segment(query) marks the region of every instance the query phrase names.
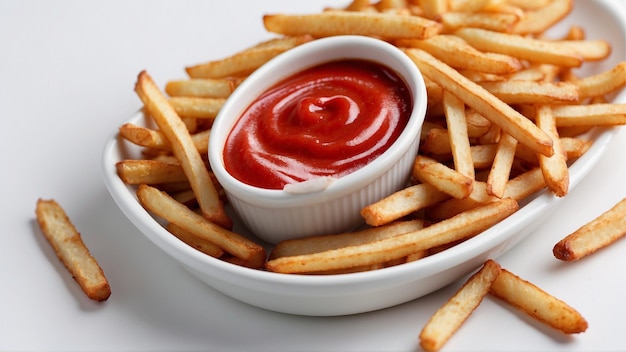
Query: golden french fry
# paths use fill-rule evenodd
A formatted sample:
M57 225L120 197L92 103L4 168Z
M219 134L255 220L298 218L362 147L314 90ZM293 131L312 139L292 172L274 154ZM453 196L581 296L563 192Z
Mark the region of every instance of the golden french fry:
M501 75L492 74L470 70L459 70L459 73L471 80L471 81L479 83L482 82L495 82L504 81L505 77Z
M371 264L388 262L427 249L473 236L490 227L510 215L518 209L518 203L511 199L503 199L458 215L416 231L369 243L309 254L277 258L266 263L266 268L271 271L285 273L294 273L315 272L353 267Z
M36 207L36 215L38 223L44 235L54 250L56 254L86 295L91 299L98 301L105 301L110 297L111 291L109 283L96 259L93 257L83 241L81 236L61 206L54 200L46 200L38 199Z
M508 197L520 201L529 196L546 187L545 179L540 168L536 167L521 174L508 181L503 197Z
M465 106L463 102L455 96L447 91L444 91L443 99L444 111L449 135L450 145L454 163L455 170L469 178L474 179L475 173L473 162L471 158L470 143L467 129L467 122L465 114Z
M569 14L573 7L573 3L572 0L552 0L550 1L538 0L546 2L545 6L539 6L539 4L527 5L534 9L533 11L527 11L524 16L511 30L512 33L523 34L537 34L542 33ZM523 1L516 0L516 6L524 7L523 5L518 4Z
M439 155L451 153L450 135L447 129L439 128L431 128L426 134L420 149L424 153L435 154Z
M476 28L462 28L453 33L462 38L476 49L508 55L531 62L553 64L558 66L573 67L577 67L581 66L583 60L577 52L573 49L556 41L545 40L526 37L514 34L497 32Z
M557 127L582 126L610 126L626 124L626 104L591 104L589 105L553 105L551 108Z
M422 155L418 155L415 160L413 170L413 176L424 183L428 183L438 190L455 198L463 199L468 197L472 191L474 179L464 175L459 172L444 165L431 158Z
M482 144L478 145L471 146L472 160L473 160L475 169L481 169L490 168L494 161L498 146L497 144Z
M598 61L602 60L606 58L610 55L611 51L611 46L607 41L601 40L560 40L555 42L559 44L558 45L566 47L571 50L577 54L585 61Z
M194 212L165 193L153 187L146 185L140 185L137 190L137 196L143 207L157 216L169 222L177 225L188 232L207 241L213 243L227 252L243 260L256 264L257 267L262 267L265 260L265 252L264 248L250 240L238 234L228 230L208 220L204 217Z
M136 185L141 184L149 184L153 185L163 183L187 181L187 178L182 167L178 164L174 164L166 163L154 160L122 160L116 164L117 173L124 183Z
M573 83L579 87L580 93L580 98L586 98L606 95L623 87L626 86L626 61L624 61L615 66L613 69L603 72L581 79L580 79Z
M192 78L214 78L241 77L249 74L271 59L284 52L294 47L312 40L312 36L307 35L282 38L270 40L250 48L245 49L230 56L222 59L208 62L187 67L186 72Z
M424 17L435 20L440 20L441 15L449 10L449 5L447 0L419 0L419 4L423 11Z
M494 157L492 166L487 179L487 193L494 196L501 198L503 197L509 178L515 155L517 144L517 140L507 134L503 134L499 142Z
M346 247L364 244L400 235L406 233L416 231L424 227L424 221L420 219L418 220L402 221L387 225L350 232L328 235L316 236L290 240L286 240L279 243L272 249L269 258L274 259L291 256L308 254Z
M538 128L524 116L505 103L500 100L475 83L469 80L453 69L422 50L416 49L405 49L407 54L418 66L423 73L438 84L455 95L490 121L500 127L519 141L533 150L544 155L551 155L553 151L551 138Z
M391 195L365 207L361 211L361 215L369 226L378 226L386 224L446 199L450 197L431 185L423 183L405 188Z
M512 6L515 6L520 8L524 10L534 10L542 8L549 4L553 0L506 0L506 3Z
M170 104L179 116L184 117L189 117L205 119L214 119L225 102L225 98L211 98L189 97L173 97L168 100Z
M468 129L468 136L474 138L482 136L489 132L492 126L492 123L473 109L468 109L470 110L466 110L466 117Z
M469 13L478 12L483 10L491 4L493 0L449 0L448 9L449 10L445 12L460 12Z
M550 157L542 155L538 155L539 160L539 164L547 186L556 196L561 197L565 196L568 192L569 186L569 172L565 154L563 153L554 118L550 106L544 105L538 105L536 108L536 122L539 127L552 137L555 142L553 146L556 152Z
M189 97L212 98L228 98L238 85L239 85L243 79L239 78L224 78L220 79L196 79L174 80L167 82L165 89L165 92L172 97Z
M462 12L447 12L442 14L441 15L441 20L444 27L444 32L452 32L457 29L466 27L479 28L501 32L507 32L520 20L520 16L512 13L479 12L474 13Z
M480 51L471 46L461 38L453 35L437 35L423 40L409 39L400 39L395 44L401 47L409 47L421 49L429 53L438 59L452 67L462 70L466 70L470 69L479 72L499 74L509 74L521 70L522 66L521 62L517 59L511 56Z
M524 280L505 269L501 269L500 275L492 284L490 293L524 312L530 316L546 324L567 334L578 333L584 332L588 328L588 323L581 314L564 302L549 294L530 282Z
M578 158L584 154L592 145L592 141L588 140L585 140L578 138L561 137L560 139L562 148L564 153L565 153L568 160Z
M179 161L195 194L203 214L208 219L226 228L232 228L232 221L226 213L215 187L211 181L209 173L185 126L147 72L143 71L139 75L135 89L137 93L163 133L167 138L172 146L173 152Z
M501 268L499 264L492 260L487 260L481 268L469 278L459 290L442 306L432 315L421 331L419 336L420 340L420 346L427 351L438 351L450 338L480 304L485 296L488 294L491 286L500 273Z
M408 38L415 38L419 39L428 38L439 33L441 29L441 24L428 19L416 16L408 16L382 13L338 11L327 11L322 13L298 15L276 14L264 15L263 20L266 29L271 32L287 35L296 35L309 34L316 38L339 35L359 35L374 36L387 39Z
M119 129L119 134L125 139L137 145L152 148L171 151L172 149L171 145L162 132L139 126L129 123L125 123ZM191 137L193 143L200 154L205 154L208 150L208 139L209 141L210 130L206 130L192 134Z
M139 126L130 123L126 123L119 127L120 136L129 141L137 145L152 148L168 150L171 150L171 145L165 136L160 132L145 127Z
M479 82L480 85L495 96L508 104L557 104L571 102L576 102L579 98L579 88L576 84L564 82L543 82L515 80L505 80L507 81L487 82Z
M178 225L174 223L169 223L166 227L167 230L182 241L194 248L208 255L213 257L218 258L224 254L224 251L218 246L209 241L204 238L195 235L184 229Z
M566 261L573 261L578 260L597 251L613 243L626 235L626 198L618 202L610 209L591 221L581 227L558 242L553 249L553 253L556 258Z

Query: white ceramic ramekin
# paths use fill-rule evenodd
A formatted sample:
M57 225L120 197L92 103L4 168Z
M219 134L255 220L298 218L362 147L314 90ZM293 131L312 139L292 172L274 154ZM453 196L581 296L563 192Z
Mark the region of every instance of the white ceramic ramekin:
M275 58L256 71L240 85L223 106L212 127L209 145L209 161L217 179L223 187L233 207L246 225L256 236L270 243L277 243L283 240L314 235L336 233L352 229L363 223L359 212L363 207L380 199L403 187L407 182L413 162L418 150L419 136L426 110L427 98L423 77L415 65L397 48L381 40L359 36L338 36L312 41L293 49ZM263 189L245 184L232 176L224 169L223 152L226 139L231 129L242 113L260 94L284 78L308 68L326 62L351 58L373 61L391 68L405 81L410 90L413 101L413 110L407 125L395 143L384 153L364 167L338 179L325 189L313 193L295 194L280 190Z

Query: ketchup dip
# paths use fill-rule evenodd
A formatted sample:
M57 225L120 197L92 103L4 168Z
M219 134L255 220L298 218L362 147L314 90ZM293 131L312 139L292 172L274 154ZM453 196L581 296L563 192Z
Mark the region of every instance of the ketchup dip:
M326 176L337 178L344 176L361 168L383 153L394 143L405 127L413 109L411 93L405 82L392 70L380 64L360 59L347 59L327 62L304 70L288 77L265 91L246 108L227 138L223 154L225 169L234 177L244 183L264 189L282 189L286 185Z

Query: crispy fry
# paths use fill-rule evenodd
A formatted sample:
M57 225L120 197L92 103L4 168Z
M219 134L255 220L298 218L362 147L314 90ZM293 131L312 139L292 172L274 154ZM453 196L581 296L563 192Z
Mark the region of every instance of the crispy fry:
M222 79L196 79L176 80L170 81L166 84L165 91L167 94L173 97L182 96L189 97L212 98L227 98L241 82L244 79L228 78L224 78Z
M142 205L149 211L169 222L177 225L193 235L215 244L227 252L243 260L256 264L256 267L262 267L265 257L265 250L261 246L242 236L215 224L176 201L170 196L163 192L157 189L147 185L140 185L137 190L137 196Z
M447 0L420 0L419 3L423 11L424 16L431 19L436 20L440 20L441 15L449 10L449 5Z
M122 137L131 142L137 145L155 149L171 151L172 149L171 145L165 136L161 132L147 128L128 123L126 123L120 127L119 132ZM208 150L208 143L210 132L210 130L206 130L190 135L193 143L200 154L205 154Z
M39 199L36 208L36 215L38 223L44 235L54 250L60 260L68 270L84 292L90 299L98 301L104 301L108 299L111 293L110 285L102 269L83 241L81 236L61 206L54 200L45 200Z
M569 14L573 7L573 3L572 0L552 0L550 1L546 1L546 6L531 6L536 10L526 12L524 17L511 29L511 33L524 34L535 34L542 33L548 29L548 28L562 19ZM516 4L523 1L516 0Z
M501 198L503 197L510 174L514 159L517 145L517 141L508 134L504 134L499 142L494 156L494 160L487 180L487 193L494 196Z
M269 258L274 259L291 256L308 254L346 247L364 244L400 235L406 233L416 231L424 227L424 220L412 220L408 221L398 222L384 226L377 227L356 231L337 234L317 236L291 240L282 241L275 246L270 254Z
M589 105L553 105L551 108L557 127L582 126L609 126L626 124L626 104L591 104Z
M603 72L581 79L574 82L579 88L581 99L591 97L602 96L608 94L625 86L626 86L626 61L624 61L615 66L613 69Z
M403 189L375 203L368 205L361 210L361 215L369 226L378 226L386 224L446 199L450 197L428 184L418 184Z
M475 173L473 162L471 158L470 143L467 130L467 123L465 113L465 105L461 100L447 91L444 91L443 100L445 117L450 139L450 146L453 157L455 170L471 179L474 179Z
M473 179L454 170L440 163L435 160L422 155L418 155L415 160L413 171L413 176L425 183L431 184L434 188L455 198L463 199L468 197L472 191L474 179Z
M514 212L518 209L517 202L511 199L504 199L458 215L420 230L365 244L340 248L317 253L278 258L267 262L265 267L271 271L285 273L297 273L325 271L391 261L423 250L473 236L488 228Z
M297 35L308 34L317 38L345 34L374 36L387 39L408 38L415 38L419 39L428 38L439 33L441 29L441 24L421 17L368 12L328 11L316 14L293 15L277 14L265 15L263 19L265 27L268 31L288 35Z
M224 254L224 251L218 246L209 241L204 238L195 235L187 231L178 225L173 223L169 223L166 227L168 231L185 243L194 248L208 255L213 257L218 258Z
M500 274L491 287L490 293L517 308L523 311L530 316L567 334L584 332L588 326L587 321L574 309L562 301L547 293L538 287L506 270L502 269Z
M278 40L272 40L250 48L241 51L224 59L212 61L187 67L186 72L192 78L214 78L239 77L247 75L274 57L292 48L311 40L312 38L307 35L301 35Z
M542 155L538 155L539 160L539 164L547 186L556 196L561 197L565 196L568 192L569 184L569 172L565 154L563 153L551 108L545 105L537 105L536 120L537 125L555 140L554 147L556 153L549 157Z
M181 164L195 194L204 216L208 219L226 228L232 228L232 221L225 212L218 194L210 178L209 173L186 128L176 113L148 74L144 71L140 73L135 89L137 93L161 130L170 142L174 153Z
M489 292L491 286L500 273L501 268L499 264L492 260L487 260L479 271L472 275L458 291L442 306L433 314L419 335L421 347L427 351L436 351L440 349L458 329L478 306Z
M508 74L519 71L522 67L521 61L511 56L480 51L471 46L461 38L453 35L438 35L424 40L408 39L398 40L396 44L401 47L410 47L424 50L443 62L451 66L461 70L465 70L469 69L481 72L499 74Z
M553 152L551 139L524 116L476 84L464 77L456 71L422 50L416 49L408 49L404 51L418 66L424 74L447 90L454 94L467 104L493 123L499 126L523 144L537 152L546 155L551 155Z
M179 116L184 117L189 117L205 119L214 119L225 102L225 98L211 98L189 97L173 97L168 100L170 104Z
M153 185L163 183L186 181L188 180L181 166L177 164L166 163L154 160L123 160L116 164L117 173L124 183L136 185L141 184L149 184Z
M613 243L626 235L626 198L620 201L610 209L591 221L587 223L561 240L554 246L553 251L554 256L558 259L566 261L573 261L578 260L595 252Z
M442 22L444 26L444 32L452 32L457 29L466 27L479 28L501 32L507 32L520 20L520 16L512 13L479 12L477 13L457 12L446 12L441 15Z
M533 62L545 63L568 67L577 67L581 66L583 60L575 50L565 45L555 41L544 40L525 37L519 35L492 31L476 28L462 28L454 32L471 45L480 50L490 51L515 57Z
M579 100L579 88L576 84L564 82L542 82L514 80L506 80L508 81L488 82L484 82L478 83L485 89L503 101L508 104L552 104L572 102Z

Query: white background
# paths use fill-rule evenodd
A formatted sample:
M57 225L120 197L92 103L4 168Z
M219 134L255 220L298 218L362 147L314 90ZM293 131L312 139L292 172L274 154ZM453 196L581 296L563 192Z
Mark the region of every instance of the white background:
M461 285L461 281L423 298L385 310L352 316L328 318L299 317L264 311L233 300L200 283L144 238L116 207L105 188L100 173L101 150L106 139L141 105L133 90L136 75L145 68L162 87L169 79L184 78L184 66L223 57L270 36L262 29L261 14L271 12L312 12L334 4L331 0L299 1L91 1L0 1L0 326L0 350L289 350L419 351L418 334L430 315ZM578 309L590 322L587 333L567 337L529 319L488 297L443 350L596 350L626 350L623 320L626 316L626 239L577 263L562 263L554 259L550 250L555 242L626 196L626 131L622 130L598 165L567 197L552 217L524 242L497 260L506 268L531 281ZM96 303L86 298L53 253L33 218L37 198L54 198L65 208L110 280L113 294L106 303Z

